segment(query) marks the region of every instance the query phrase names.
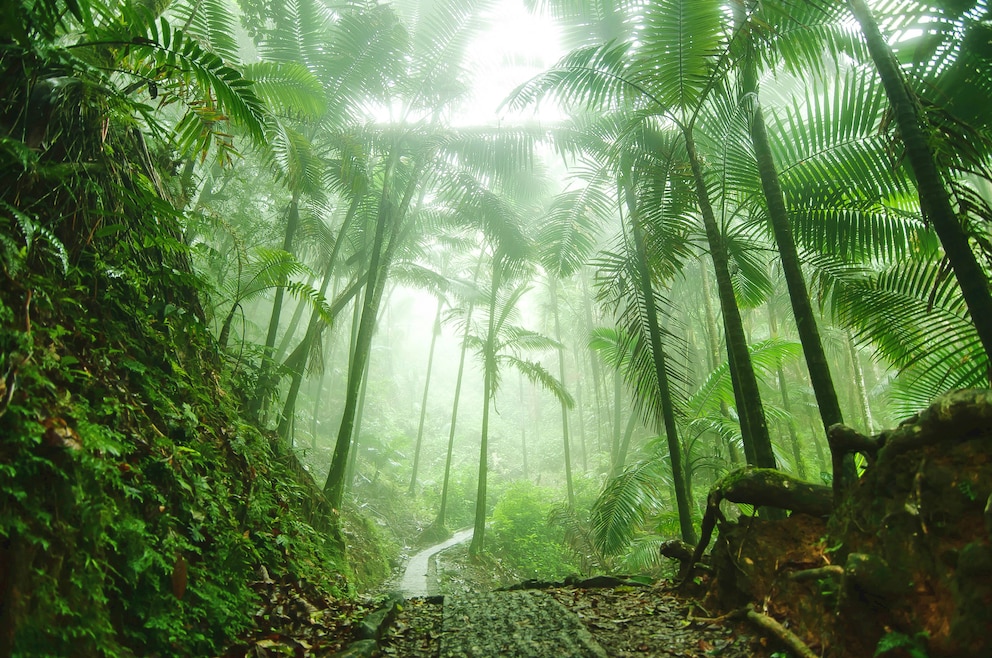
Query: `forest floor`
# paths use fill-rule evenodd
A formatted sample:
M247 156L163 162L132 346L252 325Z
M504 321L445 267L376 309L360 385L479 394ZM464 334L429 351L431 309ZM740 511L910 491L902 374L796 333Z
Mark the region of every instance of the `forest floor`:
M650 656L768 658L779 648L740 621L714 618L695 598L678 592L666 581L650 586L614 579L597 579L570 584L494 591L491 566L471 562L464 545L451 547L440 554L436 570L432 568L429 589L439 588L445 595L407 598L395 606L395 614L377 618L380 628L369 628L368 620L376 618L382 600L330 600L305 582L273 581L263 572L254 586L264 602L255 615L256 631L225 653L225 657L302 656L344 656L453 657L530 656L536 658Z
M744 624L725 621L707 621L708 615L694 601L678 596L664 584L650 587L624 585L610 588L555 587L544 590L455 594L442 599L411 599L404 606L382 640L377 655L421 658L459 656L526 656L558 658L565 656L672 656L687 657L724 656L730 658L769 657L775 649Z
M406 600L382 638L375 655L408 657L503 656L561 657L566 656L769 656L774 650L750 628L733 621L716 620L691 597L679 594L668 582L647 586L617 579L595 579L564 585L537 585L533 588L514 586L513 591L497 590L493 567L470 560L465 545L454 545L438 553L430 570L428 589L444 595Z

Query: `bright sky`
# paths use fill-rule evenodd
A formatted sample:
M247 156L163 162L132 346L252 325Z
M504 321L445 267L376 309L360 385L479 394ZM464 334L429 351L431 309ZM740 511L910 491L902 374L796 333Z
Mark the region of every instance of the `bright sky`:
M521 0L501 0L487 16L489 27L478 36L469 55L470 70L478 71L475 80L472 100L465 105L454 119L454 123L461 125L495 124L498 120L535 119L533 108L510 116L505 109L501 115L496 111L500 104L515 87L550 67L564 54L560 41L559 29L551 18L531 15L525 8ZM553 104L543 104L539 119L550 122L562 117Z

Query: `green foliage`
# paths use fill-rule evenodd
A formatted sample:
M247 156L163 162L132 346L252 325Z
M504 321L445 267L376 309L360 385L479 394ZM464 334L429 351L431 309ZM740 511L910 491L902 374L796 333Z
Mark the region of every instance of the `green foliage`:
M490 536L490 551L521 578L531 578L543 580L559 580L565 576L578 570L570 558L569 552L563 543L560 531L549 524L548 519L555 496L555 491L524 481L519 481L510 485L497 502L492 515L492 530Z
M890 631L878 641L874 655L875 657L882 656L898 649L902 650L911 658L928 658L928 654L925 643L928 636L928 632L920 632L911 637L896 631Z
M4 441L0 479L0 536L5 544L5 563L25 594L9 601L16 653L55 655L129 655L132 651L213 655L248 626L255 597L248 585L260 564L272 573L325 574L325 586L339 586L342 568L328 543L300 512L296 501L313 494L291 475L286 462L294 459L237 417L233 401L218 384L210 364L197 361L210 353L207 331L195 319L175 317L164 322L146 310L129 305L119 289L108 285L91 301L77 278L67 290L58 290L48 281L31 276L21 280L34 292L31 307L23 306L23 292L9 287L0 303L0 338L5 366L23 354L16 367L17 388L0 421Z

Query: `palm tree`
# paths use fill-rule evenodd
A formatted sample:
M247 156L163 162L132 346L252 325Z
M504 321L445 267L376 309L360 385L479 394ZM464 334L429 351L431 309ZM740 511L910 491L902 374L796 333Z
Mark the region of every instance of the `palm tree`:
M647 4L640 19L646 28L638 33L636 48L629 43L577 49L561 60L554 68L517 89L510 101L515 105L524 105L552 92L564 99L584 104L591 109L627 104L661 116L675 124L683 140L716 277L727 339L727 347L738 390L738 402L749 460L764 467L774 467L775 463L754 371L750 365L746 339L734 293L725 238L716 220L709 194L707 180L695 141L694 126L705 101L721 77L727 61L714 55L727 52L728 46L724 37L722 8L719 2L692 2L673 0Z
M939 237L948 261L953 271L986 355L992 354L992 298L986 273L979 263L969 243L969 236L953 208L945 179L938 168L928 132L924 127L924 118L918 101L907 83L899 64L881 31L865 0L849 0L848 5L860 25L870 54L886 92L904 145L907 159L914 175L923 213L930 222Z
M518 302L529 289L527 285L518 285L508 293L502 291L503 286L520 275L519 269L524 263L519 246L504 242L497 246L491 262L491 287L488 293L488 310L485 336L469 336L469 344L478 352L483 364L483 406L477 495L473 538L469 548L470 554L477 556L484 551L489 451L488 446L490 414L500 383L502 368L512 366L533 382L551 392L569 408L574 402L559 382L538 363L523 360L521 351L550 349L556 347L556 343L535 332L510 324L514 319Z

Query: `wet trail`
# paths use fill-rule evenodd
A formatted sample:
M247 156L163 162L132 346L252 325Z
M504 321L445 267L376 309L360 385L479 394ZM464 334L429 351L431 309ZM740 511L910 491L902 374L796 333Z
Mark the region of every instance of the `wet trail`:
M428 571L431 557L448 548L469 540L473 534L473 529L469 528L455 533L452 537L445 541L427 548L415 554L410 558L399 584L399 590L402 595L408 598L429 596Z

